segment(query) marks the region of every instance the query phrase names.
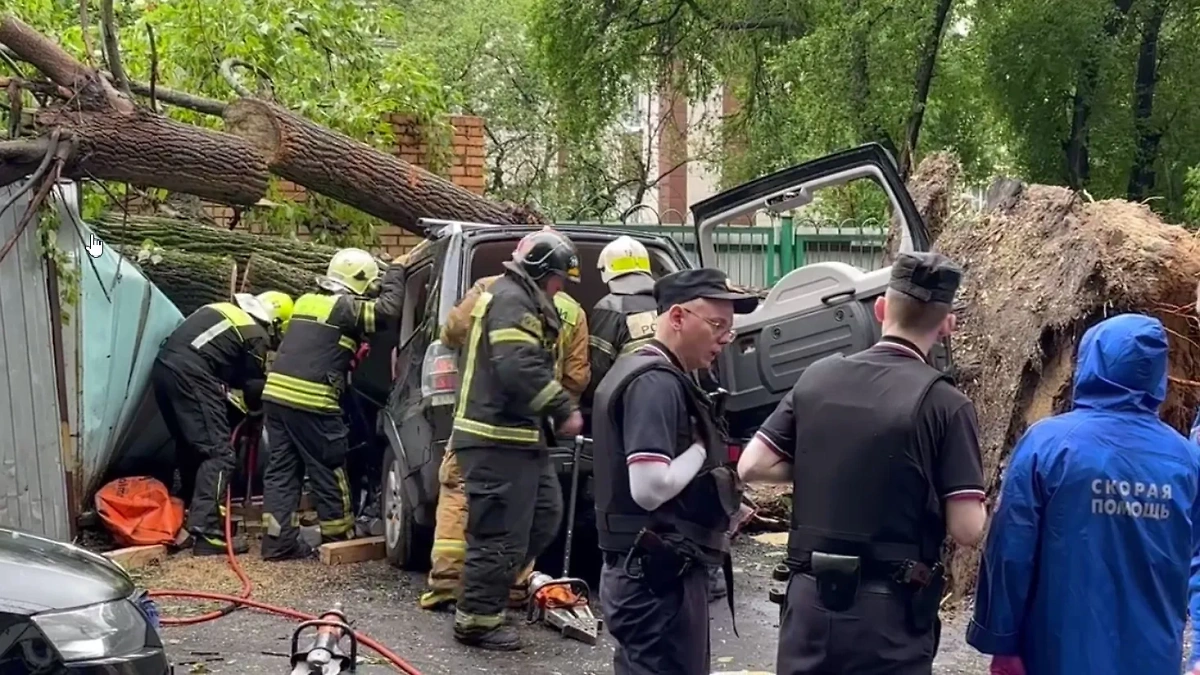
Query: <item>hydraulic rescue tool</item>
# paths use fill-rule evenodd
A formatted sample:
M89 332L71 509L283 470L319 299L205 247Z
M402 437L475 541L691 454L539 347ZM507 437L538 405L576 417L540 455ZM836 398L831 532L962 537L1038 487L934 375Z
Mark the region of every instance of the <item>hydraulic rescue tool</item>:
M336 675L356 672L357 656L357 639L343 612L341 603L337 603L332 611L325 612L319 619L302 622L294 631L291 643L291 663L293 667L290 675ZM316 628L315 634L306 648L301 650L299 646L300 635L308 628ZM348 652L340 646L344 638L348 638Z
M573 577L555 579L541 572L534 572L530 579L530 595L527 618L529 623L541 622L558 631L565 637L578 640L590 645L595 645L603 622L592 612L590 604L590 589L585 581Z

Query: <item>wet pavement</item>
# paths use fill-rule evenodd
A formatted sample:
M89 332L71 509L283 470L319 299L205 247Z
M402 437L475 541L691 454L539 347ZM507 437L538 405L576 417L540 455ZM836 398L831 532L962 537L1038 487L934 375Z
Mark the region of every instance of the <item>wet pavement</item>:
M611 673L611 641L605 633L595 647L563 638L541 624L519 627L526 648L516 653L488 653L461 646L452 639L452 615L431 613L417 608L416 599L423 587L423 575L399 572L379 561L338 568L323 568L330 573L304 569L304 577L317 579L274 590L264 600L316 614L341 601L355 627L391 648L424 675L468 675L475 672L496 675L583 675ZM291 672L287 658L291 635L296 623L250 611L241 611L217 621L191 627L165 628L163 635L179 675L191 673L243 673L247 675L286 675ZM713 671L727 673L773 673L778 624L778 608L767 600L771 569L783 554L783 549L744 539L735 549L737 623L741 637L734 634L725 600L712 604ZM939 675L987 673L986 659L964 644L962 619L949 617L944 628L942 646L933 672ZM357 672L367 674L396 672L366 649ZM514 614L514 623L524 623Z

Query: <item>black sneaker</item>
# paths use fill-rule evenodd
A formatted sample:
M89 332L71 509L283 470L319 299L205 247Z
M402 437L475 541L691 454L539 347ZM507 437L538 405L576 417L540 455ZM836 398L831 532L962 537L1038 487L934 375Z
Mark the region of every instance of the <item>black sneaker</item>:
M194 538L192 550L194 556L218 556L225 555L227 547L224 539L214 538L200 536ZM243 555L247 553L249 549L247 541L242 537L234 537L233 542L233 551L235 555Z
M492 628L465 628L456 623L454 627L454 636L457 641L465 645L492 651L518 651L523 647L515 629L506 625L502 625Z

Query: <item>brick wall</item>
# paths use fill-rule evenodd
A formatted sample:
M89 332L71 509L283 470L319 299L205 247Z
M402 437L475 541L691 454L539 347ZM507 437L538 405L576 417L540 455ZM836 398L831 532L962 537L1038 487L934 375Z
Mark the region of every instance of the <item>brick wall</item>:
M452 116L449 121L455 127L449 155L446 159L446 166L437 168L436 172L456 184L476 194L483 194L485 182L485 141L482 118L473 116ZM424 141L418 124L407 116L396 114L389 119L397 141L397 156L411 164L430 170L435 158L430 156L428 145ZM372 247L373 252L385 252L394 257L405 253L419 243L420 238L393 224L377 228L378 244ZM232 221L233 209L217 204L206 204L203 210L220 225L226 226ZM304 188L289 181L281 181L279 187L283 197L303 203L308 197ZM298 231L297 235L303 239L309 238L306 232ZM261 234L261 227L255 226L250 230ZM242 223L237 228L246 228Z

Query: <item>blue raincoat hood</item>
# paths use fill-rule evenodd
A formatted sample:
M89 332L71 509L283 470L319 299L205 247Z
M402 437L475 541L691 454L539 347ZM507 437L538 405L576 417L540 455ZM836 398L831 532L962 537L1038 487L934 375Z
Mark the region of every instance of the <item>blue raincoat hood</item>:
M1087 673L1091 675L1177 675L1183 655L1183 632L1189 589L1190 563L1200 536L1200 448L1159 419L1156 411L1165 398L1167 386L1167 340L1163 324L1151 317L1129 314L1108 318L1085 333L1077 353L1074 410L1039 421L1028 429L1010 456L989 530L977 585L975 614L968 631L968 642L984 653L1021 656L1028 675Z
M1167 394L1168 345L1166 331L1158 319L1138 314L1123 314L1105 320L1086 331L1079 347L1074 388L1075 407L1121 411L1140 411L1156 414Z

